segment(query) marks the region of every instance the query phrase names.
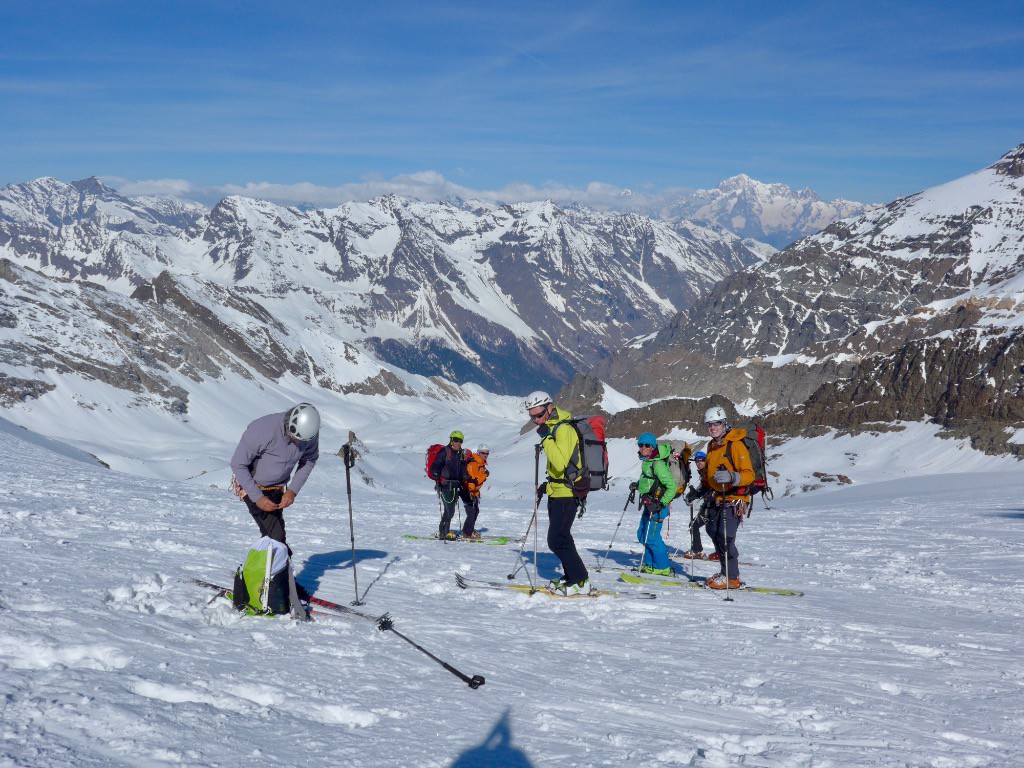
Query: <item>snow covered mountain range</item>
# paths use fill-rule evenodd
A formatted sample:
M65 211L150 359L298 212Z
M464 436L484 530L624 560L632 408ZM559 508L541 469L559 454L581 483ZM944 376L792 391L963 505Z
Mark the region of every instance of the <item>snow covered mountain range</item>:
M757 266L730 275L653 338L598 367L595 374L640 402L666 396L702 397L715 392L761 411L779 408L778 424L785 429L827 425L847 427L873 422L933 419L950 429L966 430L989 447L1014 450L1014 429L1024 425L1020 396L1024 391L1024 148L1022 144L986 169L832 225L819 234L800 241Z
M782 183L767 184L741 174L723 181L713 189L697 190L681 197L657 212L662 218L711 222L740 236L768 243L782 249L805 236L815 234L837 220L859 215L878 207L841 199L826 201L808 187L797 191Z
M557 387L577 368L585 369L637 336L651 334L727 274L761 260L772 249L709 226L654 221L635 214L609 214L542 203L497 206L459 201L421 203L392 196L329 210L302 211L242 197L228 197L212 209L172 200L123 197L94 178L69 184L43 179L0 190L0 251L5 279L0 315L4 338L0 398L8 405L47 388L56 370L72 370L156 395L175 409L188 406L175 376L216 376L226 369L277 379L285 373L335 391L402 391L401 372L479 383L494 392L520 392L539 385Z

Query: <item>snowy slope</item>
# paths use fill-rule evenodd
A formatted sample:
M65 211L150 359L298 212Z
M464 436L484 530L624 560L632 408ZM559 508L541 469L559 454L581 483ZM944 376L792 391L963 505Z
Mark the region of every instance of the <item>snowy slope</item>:
M865 479L903 474L897 479L777 500L770 511L758 509L739 535L742 557L763 565L743 572L747 581L805 590L802 599L738 593L731 604L711 592L666 588L655 601L563 601L454 587L452 573L502 580L517 558L515 548L409 541L402 533L431 531L437 520L436 501L419 468L421 452L406 446L440 430L412 414L369 431L353 489L359 591L368 613L391 612L399 631L463 672L487 677L475 692L416 649L362 621L327 619L305 627L283 620L244 618L180 579L190 576L226 582L256 529L218 475L184 484L118 474L0 432L0 451L10 486L0 505L0 708L3 725L0 764L34 766L189 765L546 766L717 765L999 766L1020 764L1024 643L1015 629L1024 607L1019 550L1024 543L1024 518L1018 504L1024 481L1008 471L915 477L913 443L900 447L898 432L877 449L890 457L887 467L865 452ZM343 468L337 456L325 455L287 519L299 578L327 598L346 603L354 597ZM519 437L517 418L462 423L471 444L484 434L494 449L480 524L491 533L523 534L531 512L533 435ZM597 495L573 531L596 584L614 586L616 573L592 568L616 535L608 563L631 563L633 510L616 531L634 462L632 445L620 440L614 444L615 490ZM827 439L814 443L816 465L856 472L852 442ZM175 436L149 433L148 451L187 458L192 448ZM978 453L940 441L969 468L981 465ZM774 462L784 476L796 476L807 454ZM668 542L683 543L685 509L677 509ZM540 576L553 577L555 561L541 544ZM337 440L337 425L329 423L324 439Z
M593 374L638 400L651 400L646 391L696 398L715 391L737 402L754 401L761 407L800 407L821 386L848 379L857 383L824 405L825 409L853 401L858 407L891 397L893 391L915 391L923 387L906 377L886 382L885 393L868 385L890 371L923 370L932 383L948 381L947 391L964 386L957 376L993 382L990 388L963 398L977 404L997 403L985 413L964 413L963 419L1017 418L1011 405L1022 381L1014 358L1004 366L997 356L1008 351L1017 358L1024 314L1024 148L1021 144L988 168L842 221L775 254L758 266L732 274L638 349L628 349L594 369ZM918 400L927 401L907 416L913 421L928 416L947 420L941 385Z

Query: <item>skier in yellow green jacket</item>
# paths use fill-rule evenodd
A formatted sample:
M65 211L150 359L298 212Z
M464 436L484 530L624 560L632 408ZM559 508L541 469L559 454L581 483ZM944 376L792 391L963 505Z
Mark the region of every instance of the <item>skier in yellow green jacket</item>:
M525 407L532 421L536 424L546 458L547 479L541 486L540 493L547 492L549 525L547 539L548 547L561 561L564 577L551 581L547 589L562 595L589 594L592 590L587 570L576 548L571 529L577 513L577 501L573 492L573 485L582 466L579 441L576 430L566 423L572 415L556 407L547 393L536 390L526 398ZM589 477L582 480L589 487Z

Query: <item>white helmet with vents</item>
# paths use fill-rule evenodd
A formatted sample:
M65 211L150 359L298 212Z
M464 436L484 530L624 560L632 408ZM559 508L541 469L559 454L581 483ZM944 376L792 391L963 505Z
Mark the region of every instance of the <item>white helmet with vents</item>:
M715 421L720 421L727 422L727 416L725 410L719 406L714 406L706 410L704 417L705 424Z
M300 441L308 441L317 436L320 428L320 416L316 408L308 403L299 403L288 411L285 422L285 431L288 436Z
M552 398L545 391L533 391L525 400L525 409L528 410L547 405L552 403Z

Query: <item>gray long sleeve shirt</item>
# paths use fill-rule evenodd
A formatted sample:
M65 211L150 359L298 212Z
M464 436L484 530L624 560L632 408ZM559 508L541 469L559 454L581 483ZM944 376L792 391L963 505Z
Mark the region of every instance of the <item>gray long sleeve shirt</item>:
M239 485L254 502L264 495L258 486L266 487L286 485L297 494L308 478L319 456L318 436L308 441L297 443L287 437L284 430L287 411L262 417L249 424L242 436L231 460L231 467ZM298 465L294 477L290 476Z

